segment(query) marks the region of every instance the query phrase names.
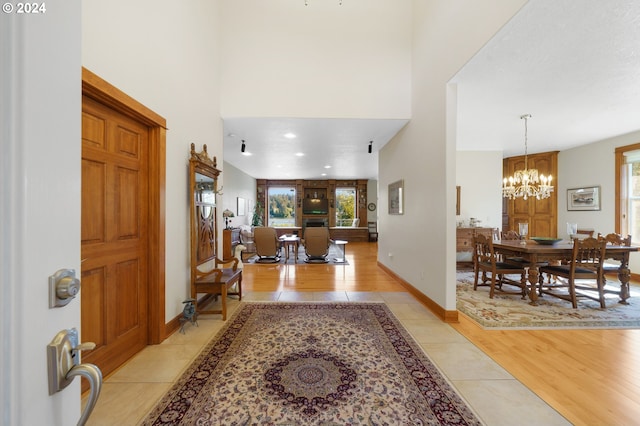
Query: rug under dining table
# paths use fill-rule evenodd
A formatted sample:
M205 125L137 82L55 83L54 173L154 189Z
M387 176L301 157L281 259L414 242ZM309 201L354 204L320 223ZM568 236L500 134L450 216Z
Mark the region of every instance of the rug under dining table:
M496 291L494 298L489 299L489 287L479 287L473 291L474 275L472 271L462 270L457 273L456 295L457 299L457 309L485 328L494 329L589 328L640 328L640 289L635 285L631 285L631 295L626 304L618 303L619 298L612 294L607 295L606 308L602 309L597 301L580 298L578 302L578 308L574 309L569 301L546 295L538 298L536 306L531 305L528 298L522 299L520 295L506 294ZM608 285L613 289L619 288L619 282L610 280Z
M269 303L243 302L224 326L142 423L146 425L209 424L240 425L358 425L362 424L413 425L478 425L480 421L390 311L384 303L346 303L342 302L294 303L273 302Z

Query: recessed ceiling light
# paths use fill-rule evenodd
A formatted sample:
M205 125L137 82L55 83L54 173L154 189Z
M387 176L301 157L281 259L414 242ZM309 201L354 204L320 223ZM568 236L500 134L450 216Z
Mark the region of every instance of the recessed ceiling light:
M325 169L329 169L333 166L329 165L325 165L324 167Z
M295 154L295 155L300 157L305 155L304 153L300 152L296 153Z
M297 137L296 136L294 133L290 132L289 132L285 134L284 133L284 137L288 139L292 139Z
M325 176L328 174L326 173L321 173L321 176Z
M242 153L242 155L246 156L250 156L253 154L251 153L246 151Z

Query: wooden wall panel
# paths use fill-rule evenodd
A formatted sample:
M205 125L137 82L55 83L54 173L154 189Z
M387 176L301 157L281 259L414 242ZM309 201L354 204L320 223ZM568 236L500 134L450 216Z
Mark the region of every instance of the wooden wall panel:
M510 230L518 231L518 223L523 222L529 223L529 236L546 237L557 237L557 193L554 189L549 198L541 200L535 198L508 200L506 202L506 216L502 223L508 223L508 230L503 228L503 232ZM551 174L553 178L552 184L557 188L557 151L529 155L527 161L529 169L537 168L539 173L547 176ZM506 175L510 176L517 170L521 170L525 168L524 156L504 158L503 170ZM503 203L503 212L505 211L505 207Z

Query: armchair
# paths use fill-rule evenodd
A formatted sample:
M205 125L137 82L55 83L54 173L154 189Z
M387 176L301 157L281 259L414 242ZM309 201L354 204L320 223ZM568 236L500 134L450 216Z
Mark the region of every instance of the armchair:
M327 258L331 241L329 231L327 227L310 227L305 230L303 243L307 257L305 262L310 263L324 263L328 262Z
M246 254L252 254L256 253L256 247L254 238L254 234L250 225L240 225L240 243L246 248L242 251L241 256L243 256ZM245 260L244 257L240 259Z
M275 228L271 227L254 227L254 240L257 254L259 258L256 262L261 263L276 263L280 261L281 255L281 243L278 238Z

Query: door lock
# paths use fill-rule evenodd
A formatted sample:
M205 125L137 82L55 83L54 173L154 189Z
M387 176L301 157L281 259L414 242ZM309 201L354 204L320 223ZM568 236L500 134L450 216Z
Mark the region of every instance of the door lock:
M75 270L71 269L60 269L53 275L49 277L49 307L52 308L65 306L77 295L80 289L80 282L75 275Z

